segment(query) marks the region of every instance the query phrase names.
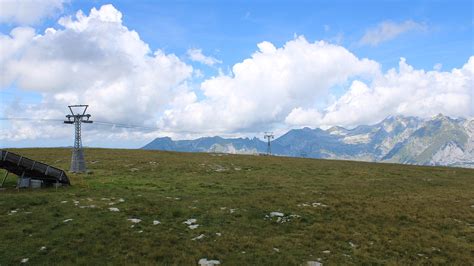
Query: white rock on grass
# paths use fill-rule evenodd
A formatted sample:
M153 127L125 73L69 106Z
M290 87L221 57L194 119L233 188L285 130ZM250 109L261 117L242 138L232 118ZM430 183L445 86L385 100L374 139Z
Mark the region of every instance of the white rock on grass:
M119 209L115 207L111 207L110 209L109 207L109 211L114 212L119 212Z
M330 254L331 253L330 250L325 250L321 252L325 254Z
M200 235L194 238L192 238L193 241L198 240L199 240L205 237L205 235L203 234Z
M136 224L137 223L139 223L143 220L136 218L129 218L131 219L126 219L129 221Z
M157 220L154 220L153 223L153 225L159 225L161 222Z
M118 201L118 202L122 202L121 203L126 201L122 198L121 197Z
M43 251L47 250L46 249L46 248L47 247L43 246L38 250Z
M349 242L349 244L352 248L356 248L358 246L354 244L355 243Z
M67 219L63 221L63 223L67 223L71 221L73 221L73 219Z
M199 227L199 224L192 224L194 225L189 225L188 228L193 230Z
M323 264L317 261L308 261L307 264L307 266L322 266Z
M312 206L315 207L326 207L328 206L324 204L319 202L316 202L312 203Z
M271 212L270 215L270 217L282 217L285 215L283 213L279 212Z
M80 206L78 207L83 209L84 208L96 208L96 206L94 205L86 205L84 206Z
M221 236L223 235L220 233L216 233L216 235L220 237Z
M273 248L274 251L279 252L281 251L277 248Z
M197 222L197 220L195 219L189 219L184 222L182 223L189 225L191 225Z
M61 201L62 204L69 202L67 201Z
M221 264L220 261L216 260L207 260L207 258L203 258L199 260L198 263L201 266L210 266L219 265Z
M29 260L29 258L23 258L21 261L21 263L27 263Z

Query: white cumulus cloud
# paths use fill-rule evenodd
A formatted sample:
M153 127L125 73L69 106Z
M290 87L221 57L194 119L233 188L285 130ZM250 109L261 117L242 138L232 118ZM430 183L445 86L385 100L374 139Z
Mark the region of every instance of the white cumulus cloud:
M173 54L166 54L161 50L151 51L148 45L141 40L137 32L130 30L122 24L122 14L111 5L105 5L98 9L93 8L88 16L80 11L73 17L60 18L59 23L63 28L48 29L42 34L36 34L33 28L14 28L9 35L0 35L1 61L2 70L0 74L1 87L5 88L13 84L21 90L39 92L43 99L41 104L34 107L30 116L37 117L39 109L57 110L57 114L67 111L66 106L70 104L85 103L90 105L90 111L97 120L129 123L139 117L141 124L154 125L160 112L177 95L188 89L186 82L192 75L193 69Z
M403 57L400 61L398 69L391 69L383 75L379 75L369 83L358 80L354 80L346 92L332 104L320 111L316 109L301 110L296 108L286 118L287 123L293 125L330 126L335 125L352 126L377 122L389 115L400 115L425 117L430 117L439 113L456 117L469 117L474 116L473 102L474 92L474 55L460 68L455 68L448 72L442 72L437 70L427 71L416 69L409 65Z
M198 49L194 48L193 49L189 49L187 50L187 54L190 59L190 60L194 61L210 66L221 63L223 62L213 57L204 55L202 52L202 49Z
M379 73L379 64L367 59L360 59L341 46L329 44L323 41L315 42L309 42L302 36L289 41L279 49L269 42L258 43L259 50L250 57L234 65L231 73L227 75L223 74L207 79L202 83L200 88L205 99L191 102L183 107L173 107L167 110L162 118L161 125L166 128L173 128L193 130L201 130L205 132L225 132L243 130L261 130L274 123L281 123L287 115L293 108L311 106L320 97L324 97L329 89L333 86L347 82L349 78L362 75L367 76L373 76Z
M382 22L375 27L367 30L359 42L360 44L364 45L368 45L375 46L382 42L384 42L393 39L402 34L410 31L421 30L426 30L426 25L410 20L399 23L390 21L386 21Z
M65 3L70 1L66 0L0 0L0 23L11 23L15 24L28 25L33 24L38 22L42 19L53 15L58 12L62 11Z

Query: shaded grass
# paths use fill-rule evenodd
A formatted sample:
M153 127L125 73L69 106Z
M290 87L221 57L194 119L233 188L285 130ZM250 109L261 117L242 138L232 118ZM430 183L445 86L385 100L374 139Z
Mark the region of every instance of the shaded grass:
M91 174L69 176L74 186L57 190L51 189L17 191L12 189L0 193L0 264L17 264L24 257L34 264L195 264L200 258L217 259L224 264L238 265L253 264L296 265L320 258L323 263L346 264L470 264L474 257L474 187L474 171L468 169L412 166L293 158L181 153L134 150L86 149L86 156ZM69 165L70 149L20 149L14 152L66 169ZM264 217L273 211L301 216L283 224ZM200 226L191 231L183 222L194 217ZM132 228L129 218L138 218L143 220ZM323 203L328 207L300 206L316 202ZM7 184L10 188L16 184L11 176ZM121 212L109 212L108 207L117 207ZM206 236L200 240L190 240L201 234ZM160 225L152 226L152 220L160 220ZM96 208L79 208L92 205ZM65 224L64 219L74 219ZM72 201L80 201L77 207Z

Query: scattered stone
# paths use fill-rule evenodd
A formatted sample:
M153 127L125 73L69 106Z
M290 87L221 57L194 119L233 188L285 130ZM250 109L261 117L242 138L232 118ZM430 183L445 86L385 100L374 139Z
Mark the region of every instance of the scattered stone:
M325 254L330 254L331 253L330 250L325 250L321 252Z
M234 213L237 209L229 209L230 214L231 213Z
M182 198L177 197L173 198L176 200L180 200Z
M220 233L216 233L216 235L220 237L221 236L223 235Z
M184 222L184 223L188 225L191 225L197 222L197 220L195 219L189 219Z
M119 212L119 209L115 207L112 207L108 209L111 211L114 212Z
M138 233L143 233L143 230L139 230L141 231L138 231Z
M323 264L317 261L307 261L307 266L322 266Z
M93 199L91 198L87 198L88 201L93 201Z
M61 201L62 204L69 202L67 201Z
M279 212L271 212L270 214L265 216L265 219L270 219L271 221L273 217L277 217L276 222L279 223L285 223L291 221L291 219L295 218L299 218L302 216L296 215L294 214L285 216L283 213Z
M279 252L281 251L277 248L273 248L274 251Z
M102 201L109 201L111 199L107 198L101 198Z
M96 206L94 205L86 205L84 206L80 206L78 207L83 209L84 208L96 208Z
M356 248L358 246L354 244L355 243L349 242L349 244L352 248Z
M312 206L315 207L328 207L328 206L322 203L318 202L316 202L312 203Z
M153 225L157 225L161 223L159 222L161 221L155 220L153 221Z
M67 219L63 221L63 223L67 223L71 221L73 221L73 219Z
M43 246L38 250L43 251L47 250L46 249L46 248L47 247Z
M189 225L188 228L193 230L199 227L199 224L192 224L194 225Z
M207 258L203 258L199 260L198 263L201 266L209 266L220 265L220 261L216 260L207 260Z
M141 222L143 220L136 218L129 218L131 219L126 219L129 221L136 224Z
M283 217L285 215L283 213L279 212L271 212L270 215L270 217L275 217L275 216L279 217Z
M234 170L236 171L240 171L242 169L239 167L235 167Z
M121 198L117 201L121 203L125 202L126 201L122 198Z
M184 222L183 223L188 225L188 228L193 230L199 227L199 224L194 224L198 221L195 219L189 219Z
M434 251L440 252L441 250L438 248L434 247L430 248Z
M228 207L220 207L221 210L224 210Z
M307 207L312 206L310 204L306 203L302 203L297 205L299 207Z
M10 214L14 214L18 212L18 210L12 210L11 209Z
M23 258L21 261L21 263L27 263L29 260L29 258Z
M203 234L200 235L194 238L192 238L193 241L198 240L199 240L205 237L205 235Z
M131 168L130 171L133 172L139 171L139 169L137 168Z

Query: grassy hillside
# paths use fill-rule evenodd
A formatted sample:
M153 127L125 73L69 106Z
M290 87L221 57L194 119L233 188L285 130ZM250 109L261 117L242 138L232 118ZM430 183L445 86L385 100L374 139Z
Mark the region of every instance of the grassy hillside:
M86 175L70 175L73 186L68 188L17 191L11 188L16 183L12 175L7 182L10 189L0 192L0 265L17 264L26 257L31 264L166 264L195 265L200 258L219 260L223 265L246 265L253 264L298 265L318 260L325 264L376 263L399 264L423 264L434 263L469 264L474 261L474 170L454 168L428 167L290 158L205 154L178 153L136 150L87 149L86 156L91 173ZM71 155L69 149L19 149L13 151L68 170ZM197 229L191 229L184 222L191 218L196 219ZM271 212L282 212L284 217L269 217ZM128 219L142 219L136 225ZM109 208L119 208L118 212L110 211ZM152 225L156 219L160 224Z

